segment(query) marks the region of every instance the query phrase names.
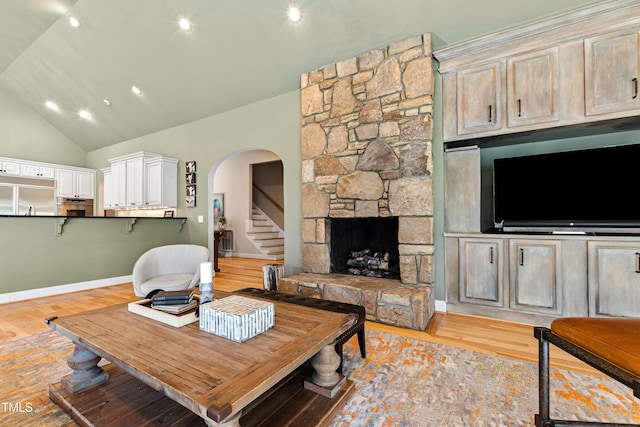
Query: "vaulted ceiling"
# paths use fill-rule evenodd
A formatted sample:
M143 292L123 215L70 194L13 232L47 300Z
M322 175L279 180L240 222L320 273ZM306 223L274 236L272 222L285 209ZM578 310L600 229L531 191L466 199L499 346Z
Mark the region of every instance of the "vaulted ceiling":
M546 0L526 1L500 0L270 0L0 0L0 83L10 95L19 99L86 151L93 150L213 115L299 88L300 74L412 36L430 32L436 47L453 44L510 26L569 9L598 2L593 0ZM301 11L302 21L295 23L288 20L287 9L294 1ZM183 17L189 19L193 26L190 31L182 31L177 22ZM69 15L81 21L78 29L69 26ZM92 114L88 120L77 115L82 109ZM133 84L142 90L141 96L131 93ZM46 101L55 102L57 109L46 108Z

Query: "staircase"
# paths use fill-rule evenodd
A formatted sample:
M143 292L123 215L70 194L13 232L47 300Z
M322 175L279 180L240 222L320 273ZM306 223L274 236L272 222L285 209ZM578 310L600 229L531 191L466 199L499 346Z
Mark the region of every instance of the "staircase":
M277 225L258 208L254 205L252 211L252 219L247 221L246 230L246 237L261 253L266 259L275 260L280 260L284 259L284 233Z

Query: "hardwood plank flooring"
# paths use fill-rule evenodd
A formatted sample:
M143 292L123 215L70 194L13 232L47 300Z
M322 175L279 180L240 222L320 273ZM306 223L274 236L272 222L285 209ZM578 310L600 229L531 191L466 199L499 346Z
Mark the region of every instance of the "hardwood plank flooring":
M425 331L418 331L370 322L366 322L366 328L406 336L411 338L460 347L471 350L533 363L537 363L538 342L533 336L533 329L532 325L453 313L436 313ZM52 316L62 316L115 304L137 300L130 282L119 285L11 303L0 304L0 341L13 339L49 330L43 319ZM226 291L232 291L246 287L262 288L262 266L271 261L243 258L219 258L220 272L216 273L214 288ZM599 375L603 375L569 355L551 346L551 366Z

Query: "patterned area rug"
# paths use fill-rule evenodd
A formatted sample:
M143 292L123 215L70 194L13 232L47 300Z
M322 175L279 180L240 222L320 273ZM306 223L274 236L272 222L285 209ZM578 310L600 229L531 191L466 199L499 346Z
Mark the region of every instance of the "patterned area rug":
M333 422L333 426L531 426L537 407L537 367L531 364L375 331L367 331L367 359L361 359L355 338L345 346L345 373L356 382L357 391ZM2 375L0 417L0 426L75 426L70 417L48 398L48 386L70 371L65 361L72 350L71 342L53 331L0 343L0 371ZM563 419L640 423L640 402L634 398L630 390L614 381L577 373L552 369L552 414Z

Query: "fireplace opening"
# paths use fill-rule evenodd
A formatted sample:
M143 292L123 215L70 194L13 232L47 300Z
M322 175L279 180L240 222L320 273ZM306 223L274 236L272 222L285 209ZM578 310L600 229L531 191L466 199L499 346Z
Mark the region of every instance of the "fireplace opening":
M366 218L335 218L329 219L331 232L330 249L330 267L332 273L360 275L372 277L380 277L394 279L400 279L398 239L398 217L387 217L381 218L370 217Z

